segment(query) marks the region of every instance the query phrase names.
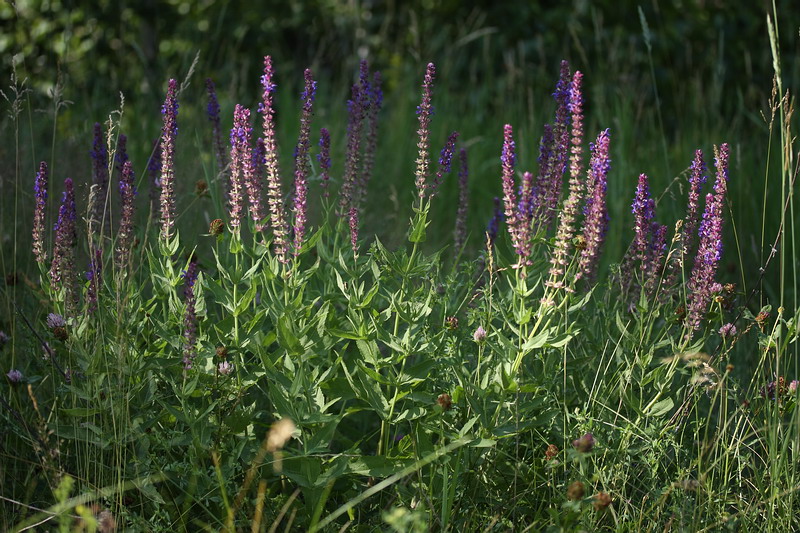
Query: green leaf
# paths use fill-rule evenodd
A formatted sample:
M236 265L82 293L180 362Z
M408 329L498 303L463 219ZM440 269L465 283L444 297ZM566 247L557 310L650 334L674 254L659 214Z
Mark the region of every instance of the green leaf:
M379 352L376 342L372 340L368 341L364 339L357 339L356 342L357 347L364 360L377 367Z
M667 398L660 401L653 405L646 414L653 417L661 417L665 415L670 412L674 408L674 403L671 398Z
M429 223L427 220L427 210L422 210L411 222L411 230L408 239L411 243L415 243L424 242L426 239L426 229Z
M277 326L278 343L287 350L291 355L303 355L304 350L302 345L292 330L289 317L287 315L283 315L278 319Z

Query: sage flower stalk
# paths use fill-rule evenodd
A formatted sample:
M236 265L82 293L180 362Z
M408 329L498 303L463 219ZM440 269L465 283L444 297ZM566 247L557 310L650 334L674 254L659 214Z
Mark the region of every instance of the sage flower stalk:
M317 157L320 166L321 180L321 186L323 190L322 195L325 199L329 197L329 190L331 161L330 156L330 136L329 131L325 128L320 128L320 139L319 144L320 148L320 152Z
M175 144L178 131L177 117L179 104L177 98L178 85L176 79L170 79L165 100L161 110L163 119L161 139L161 174L160 178L161 198L161 239L166 240L171 239L176 216L175 211L174 166Z
M91 201L90 212L91 219L89 225L92 232L96 233L102 225L104 216L106 211L106 199L108 191L108 152L103 133L102 125L95 122L93 130L93 149L89 152L92 159L92 174L93 190L90 196Z
M287 259L287 237L288 231L285 220L278 159L273 102L275 92L277 87L273 80L274 74L271 56L264 56L264 73L261 78L262 94L262 100L259 105L259 112L262 116L263 122L263 134L265 154L265 165L267 176L268 197L271 225L273 233L273 250L280 262L285 263Z
M311 119L313 114L313 106L317 85L313 78L311 70L307 68L304 73L305 85L301 97L303 104L300 123L300 131L295 153L295 171L293 212L294 212L294 235L293 256L298 257L305 237L307 217L307 196L308 186L307 181L310 170L309 160Z
M63 289L65 293L65 301L68 315L73 315L77 306L77 294L75 288L75 253L74 248L77 244L76 217L76 208L73 182L71 178L66 178L64 182L65 187L57 221L54 227L55 234L53 250L53 257L50 272L51 285L55 290Z
M36 175L34 185L34 196L35 202L32 235L32 249L36 261L41 264L46 261L46 254L44 242L46 207L46 202L48 195L48 167L46 162L42 161L39 166L39 169Z
M606 202L607 176L610 169L609 147L610 143L610 134L608 128L599 134L595 142L590 145L591 154L588 181L591 186L591 195L587 198L586 213L582 233L585 245L581 253L578 263L578 271L576 275L576 281L582 279L591 284L595 278L601 250L608 226L608 218Z
M351 89L351 98L347 103L348 112L347 143L344 174L339 201L339 216L349 216L349 208L356 204L358 195L358 175L363 118L363 95L359 84L354 84Z
M418 196L420 200L420 207L426 194L427 182L429 174L429 135L430 121L433 114L432 100L433 84L435 76L435 67L433 63L428 63L422 86L422 95L421 102L417 109L419 127L417 131L419 138L417 145L418 151L418 155L416 161L415 182L418 192Z
M131 246L133 241L133 222L135 210L135 197L137 193L135 185L135 175L133 170L131 161L128 160L123 164L121 176L119 182L119 189L121 201L121 216L116 245L116 258L118 268L123 268L127 265L130 255Z

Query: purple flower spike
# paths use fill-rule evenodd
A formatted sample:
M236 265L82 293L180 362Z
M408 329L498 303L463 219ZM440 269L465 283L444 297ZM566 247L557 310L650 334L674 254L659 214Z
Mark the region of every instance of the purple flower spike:
M266 173L267 173L268 198L273 236L273 250L279 261L283 263L287 262L287 237L288 231L285 221L279 169L273 103L276 86L273 80L274 74L271 56L264 56L264 74L261 79L262 89L262 101L259 105L259 111L262 115L263 123Z
M690 167L689 188L687 212L683 228L684 241L683 246L683 250L684 254L688 254L690 248L695 238L695 233L698 227L699 207L700 197L702 188L706 181L706 166L703 159L703 154L701 150L697 150Z
M486 233L488 236L488 246L490 247L494 245L499 229L499 224L505 220L501 199L495 196L493 200L494 204L494 210L493 215L487 226Z
M699 229L699 242L698 249L688 286L689 292L687 299L687 323L692 330L699 329L711 299L716 272L722 251L722 237L723 209L727 189L728 173L729 145L725 142L716 151L715 166L717 171L713 194L706 194L706 203Z
M382 83L380 72L375 72L370 83L368 76L365 76L362 69L361 87L365 104L364 115L366 134L366 144L363 156L363 162L357 196L359 207L366 196L367 187L372 176L377 145L378 129L378 114L382 106L383 95L381 87ZM366 66L366 61L361 63Z
M178 105L177 96L178 88L176 79L170 79L166 97L162 108L163 122L161 140L161 238L165 240L171 239L175 220L174 166L175 142L178 131L177 119L178 113Z
M16 369L12 369L5 375L11 384L16 384L23 380L23 376L22 372Z
M433 198L436 194L443 178L443 176L451 171L452 158L455 150L455 144L458 138L459 134L457 131L453 131L449 136L445 144L440 153L439 164L437 171L432 184L429 189L429 197Z
M429 172L429 130L431 117L433 113L432 104L432 98L433 84L435 76L435 67L433 63L428 63L422 86L422 95L421 102L417 109L419 128L417 132L419 139L417 144L418 150L418 156L416 160L415 183L418 191L418 195L421 205L426 193L427 183Z
M349 225L351 240L351 245L354 253L358 253L358 238L359 228L358 209L354 207L351 207L349 213Z
M579 71L573 75L569 98L569 109L572 116L572 127L569 190L568 195L559 213L559 220L555 243L555 249L551 259L550 279L546 282L547 286L554 288L563 288L569 291L573 290L565 284L562 279L568 260L569 251L574 234L574 226L578 212L578 207L583 197L584 185L581 180L582 162L583 119L582 110L582 96L581 91L582 75Z
M351 89L351 98L347 103L349 116L347 130L347 144L344 175L342 186L340 191L339 214L344 217L348 215L350 207L356 205L358 198L358 172L360 157L361 136L363 121L363 94L359 85L353 85Z
M467 231L467 215L469 195L468 186L468 167L467 152L465 148L461 148L459 154L460 163L458 184L459 186L459 200L454 235L454 249L456 254L460 254L466 241Z
M208 97L207 112L208 118L212 125L213 144L216 156L218 172L223 175L228 165L228 161L225 147L221 133L220 110L214 82L211 78L206 78L206 86Z
M184 283L184 294L186 305L184 316L184 351L183 359L184 371L191 370L193 361L196 355L197 335L196 297L194 287L197 280L199 271L196 259L193 257L183 275Z
M127 152L127 136L123 134L120 134L117 141L117 145L115 154L114 158L115 160L115 167L121 174L124 163L129 160L129 156Z
M77 295L75 289L75 255L74 248L77 244L76 219L76 206L72 178L66 178L64 183L65 187L57 221L54 227L55 235L53 250L53 257L50 272L51 285L57 290L62 288L65 292L65 301L67 305L67 315L74 315L77 304Z
M301 97L303 104L300 123L300 131L295 153L295 177L294 188L295 188L293 209L294 213L294 237L293 254L296 258L301 250L306 231L307 211L307 180L310 170L309 158L310 144L310 131L313 106L317 84L313 79L311 69L306 69L304 73L305 85Z
M137 193L135 186L135 177L131 162L127 161L123 164L122 173L119 182L119 190L121 199L122 209L119 229L116 246L116 252L117 266L121 269L127 266L130 255L130 251L133 240L133 222L135 207L134 199Z
M89 269L86 273L86 277L89 282L87 289L86 296L87 311L92 314L97 308L100 289L102 282L102 249L96 248L90 261Z
M640 174L638 181L635 197L632 206L632 212L634 216L634 229L635 233L633 249L635 258L641 261L646 259L648 247L648 240L655 213L655 203L650 194L648 178L646 174Z
M330 136L329 131L325 128L320 128L320 139L319 144L320 148L320 152L317 156L320 165L321 173L321 186L323 190L323 197L328 199L329 195L328 186L329 188L331 163L330 154Z
M149 179L149 201L150 215L151 221L158 209L158 204L161 193L161 148L160 139L156 139L153 144L153 149L147 168Z
M231 147L230 158L231 162L230 183L230 197L229 210L231 227L240 228L245 207L244 202L244 190L246 186L251 199L259 196L254 192L250 194L253 186L252 179L251 141L252 129L249 124L250 118L250 111L237 103L234 113L233 125L230 136ZM256 214L252 208L253 206L251 200L251 210L256 220Z
M530 254L529 245L529 226L526 219L519 217L517 200L515 192L515 180L514 176L516 159L515 152L515 143L513 139L513 130L511 125L507 124L504 127L504 140L501 158L502 174L502 183L504 198L505 216L508 230L511 237L513 246L520 257L519 265L525 264ZM523 179L531 179L530 176Z
M92 203L90 210L91 214L90 226L93 232L97 231L102 223L105 211L109 177L108 174L108 152L103 134L102 124L98 123L94 123L93 148L90 152L92 160L92 172L93 190L90 196Z
M587 200L587 207L583 230L584 248L579 259L576 280L584 279L588 284L594 282L602 245L604 240L608 225L608 219L606 201L607 175L610 169L609 147L610 141L610 134L608 128L597 136L596 142L590 145L591 154L588 181L592 186L591 195Z
M42 161L39 166L39 170L36 175L34 184L35 202L32 236L32 246L34 257L38 263L44 263L46 259L46 252L44 247L45 217L46 202L48 195L48 167L46 162Z

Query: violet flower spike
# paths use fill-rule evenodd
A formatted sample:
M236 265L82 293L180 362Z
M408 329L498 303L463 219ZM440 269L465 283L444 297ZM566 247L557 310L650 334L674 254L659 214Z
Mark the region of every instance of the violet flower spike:
M460 163L458 184L459 188L459 200L456 218L454 237L454 251L458 255L462 250L466 241L467 233L467 216L469 195L468 186L468 165L467 152L465 148L461 148L459 152L459 159Z
M546 227L557 211L563 183L563 176L567 166L568 160L570 138L569 133L570 81L569 64L565 59L561 64L560 77L553 95L557 104L555 120L553 128L553 141L552 162L549 166L550 173L546 182L547 190L543 214L545 219L540 223L540 227Z
M536 177L531 193L532 199L530 208L531 214L531 219L537 219L537 223L544 217L547 206L547 202L549 186L548 180L552 173L551 168L553 164L554 135L553 128L550 124L545 124L539 146L539 154L538 161L539 171Z
M380 72L374 72L371 83L367 77L362 79L361 83L365 105L364 115L366 134L365 138L366 144L362 161L362 171L360 177L357 194L359 207L366 196L367 188L372 176L377 145L378 129L378 114L382 106L383 95L381 87L382 83Z
M307 218L307 192L308 188L307 179L310 172L309 156L310 146L310 134L311 120L313 113L313 106L317 84L313 79L311 69L306 69L304 73L305 85L301 98L303 105L301 113L300 129L295 158L295 179L294 186L295 190L293 207L294 215L294 234L293 255L297 257L301 249L305 235Z
M429 172L429 130L431 117L433 113L432 102L432 98L433 84L435 76L435 67L433 63L428 63L422 86L422 95L421 102L417 109L419 128L417 132L419 139L417 144L418 152L418 156L416 160L415 182L418 192L418 196L420 200L420 209L426 193L427 183Z
M92 232L96 232L102 224L104 215L106 211L106 199L108 191L108 151L103 134L102 124L98 123L94 123L93 148L90 152L92 160L92 192L90 196L92 203L90 210L91 219L89 224Z
M655 214L655 203L650 194L648 177L645 173L639 175L635 197L631 207L631 211L634 216L634 230L635 234L633 247L634 257L640 261L644 262L647 255L649 235Z
M500 224L505 220L502 203L499 197L493 197L494 208L493 215L487 226L486 233L488 237L488 246L490 247L494 245L498 234Z
M178 132L177 118L179 105L177 99L178 86L176 79L170 79L166 96L162 109L163 122L161 140L161 239L170 240L173 235L173 228L176 216L175 211L174 159L175 151L175 142Z
M222 175L228 165L227 155L223 139L222 141L220 114L221 110L219 105L214 82L211 78L206 78L206 87L208 96L207 113L208 118L212 125L213 144L216 156L218 172Z
M348 214L349 218L349 225L351 241L351 246L355 255L358 251L358 242L359 224L358 209L355 207L351 207Z
M122 167L122 173L119 182L119 189L121 200L121 216L116 245L116 254L117 266L121 269L127 266L129 260L131 247L133 240L133 223L135 208L135 197L137 193L135 186L135 175L133 170L131 161L127 160Z
M452 158L455 150L455 144L458 138L459 134L457 131L453 131L449 136L445 144L440 153L439 164L437 171L432 184L429 188L429 197L432 198L436 195L444 175L449 173L451 169Z
M234 114L233 125L230 135L231 150L230 155L230 184L229 188L230 194L229 208L230 222L231 227L240 228L245 207L244 198L244 190L246 186L249 194L252 183L247 179L252 173L252 167L250 142L253 129L249 126L250 110L236 103Z
M160 177L161 173L161 148L160 139L156 139L153 144L153 149L149 160L147 169L149 178L149 201L150 215L151 221L158 209L158 204L161 194L161 181Z
M703 154L701 150L696 150L694 158L690 166L689 187L687 212L683 228L683 234L684 238L683 247L683 251L684 255L689 253L689 250L695 237L695 233L698 227L699 203L702 188L706 181L706 173L707 169L703 159Z
M118 138L117 143L114 159L115 159L115 167L121 174L124 163L129 160L129 156L127 152L127 136L121 133Z
M729 146L726 142L716 150L715 165L717 171L713 194L706 194L706 204L699 230L699 242L698 249L688 286L689 290L687 298L687 325L693 330L699 329L711 299L715 276L722 251L722 237L723 209L727 189L729 150Z
M581 179L582 165L582 150L583 128L582 101L581 85L582 81L582 74L578 71L573 76L569 98L569 110L572 115L571 149L569 189L568 195L559 213L559 220L556 233L554 253L551 258L550 278L544 285L553 288L563 288L571 293L572 288L565 284L561 278L565 272L572 240L574 236L574 225L577 218L579 205L583 197L584 185Z
M610 169L609 147L610 141L610 134L608 128L598 135L596 142L590 145L591 156L588 181L593 184L592 194L587 201L587 211L583 229L583 235L585 246L581 253L578 263L578 271L576 275L576 280L583 279L589 284L594 281L599 260L601 249L608 226L608 217L606 203L606 185L607 175Z
M186 306L184 316L184 342L183 359L184 371L191 370L193 361L196 355L197 334L196 298L194 287L198 277L198 266L197 261L193 258L190 262L186 270L183 275L184 283L184 294Z
M287 262L287 237L288 231L285 220L278 160L275 125L273 102L276 85L273 80L274 73L272 63L271 56L264 56L264 74L261 79L262 91L262 101L259 105L259 111L262 115L263 121L263 134L265 153L265 164L267 176L268 197L271 225L273 233L273 249L279 261L283 263Z
M524 227L525 221L519 219L517 211L517 199L514 191L515 185L514 173L516 159L515 152L515 143L513 139L513 130L511 125L507 124L504 127L504 140L501 158L502 174L502 183L504 198L505 216L508 230L511 237L513 246L520 257L520 266L527 258L527 247L523 241L525 233Z
M46 253L44 243L46 202L48 195L48 165L42 160L35 178L34 189L34 197L35 203L32 236L32 249L36 261L41 264L46 261Z
M90 260L89 269L86 273L86 277L89 283L87 288L86 297L87 311L92 314L97 308L100 289L102 282L102 251L99 247L94 250L93 256Z
M64 182L65 187L57 221L54 227L55 234L51 267L49 274L52 286L55 290L63 289L65 294L65 301L68 315L74 316L77 305L77 293L75 287L75 253L74 248L77 244L76 221L77 217L73 182L71 178L66 178Z
M351 98L347 103L348 110L347 143L343 183L340 191L339 208L339 216L348 216L350 206L356 205L358 198L358 171L360 159L360 148L363 119L363 96L359 85L353 85L351 89Z
M330 136L329 131L325 128L320 128L320 139L319 144L320 148L320 152L317 157L320 166L321 176L321 186L323 190L322 196L325 198L329 197L330 170L331 166L330 151Z

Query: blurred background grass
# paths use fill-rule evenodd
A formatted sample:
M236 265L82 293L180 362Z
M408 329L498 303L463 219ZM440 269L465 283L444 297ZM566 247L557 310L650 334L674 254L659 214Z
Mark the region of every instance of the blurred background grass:
M334 140L334 175L342 174L347 97L362 58L384 74L385 92L377 159L362 236L374 233L391 243L403 240L412 196L416 119L414 112L425 64L432 60L438 67L432 140L434 154L454 128L470 153L470 247L475 250L492 211L492 198L500 193L499 162L503 123L515 125L520 170L535 169L543 123L551 121L554 105L551 98L561 58L585 73L587 141L608 126L612 132L612 170L609 180L610 232L604 262L618 262L632 234L629 207L639 172L649 173L653 191L667 191L659 205L658 220L671 226L684 210L685 191L677 177L688 167L695 149L702 148L711 167L713 143L730 142L733 148L730 192L733 221L726 229L725 281L752 284L762 259L761 228L771 240L779 225L779 190L771 191L766 221L762 217L765 176L773 175L770 188L779 187L778 149L769 150L769 100L774 75L765 14L777 12L785 88L799 86L800 16L792 0L761 1L533 2L386 1L324 0L254 4L243 0L96 1L22 0L0 4L0 74L7 97L13 70L26 88L21 114L15 116L8 102L0 123L0 196L3 272L26 270L33 264L27 250L33 178L39 159L50 162L57 191L66 175L77 179L79 202L85 202L90 176L91 127L120 106L120 93L125 99L120 131L129 137L128 149L140 180L140 209L144 210L147 187L143 179L152 144L161 128L159 111L168 77L184 78L198 52L198 66L181 100L177 171L183 216L182 235L191 242L221 210L209 200L191 200L195 181L215 177L203 78L213 77L220 95L224 128L230 127L233 104L256 105L262 56L272 54L278 69L280 143L285 188L288 192L292 149L296 139L302 70L311 67L320 83L313 130L328 126ZM448 178L435 206L429 240L430 248L450 243L456 208L456 179ZM775 297L778 283L774 269L768 273L765 291ZM70 104L61 108L55 123L54 92ZM60 194L50 194L51 214Z

